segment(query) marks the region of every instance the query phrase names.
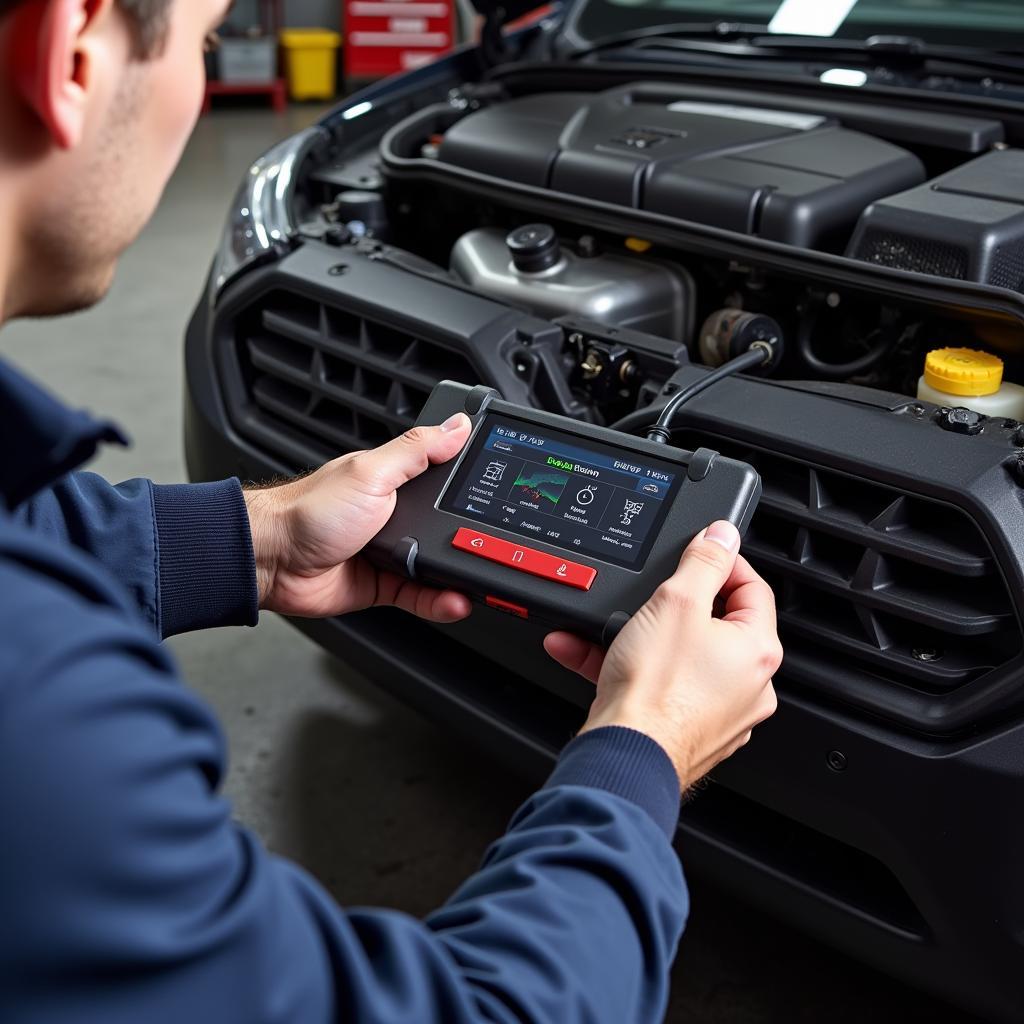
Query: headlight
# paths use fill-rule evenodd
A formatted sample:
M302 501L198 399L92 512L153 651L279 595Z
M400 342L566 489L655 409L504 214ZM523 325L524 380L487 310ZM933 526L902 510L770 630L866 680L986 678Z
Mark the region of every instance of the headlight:
M297 170L312 146L326 138L323 128L313 127L290 137L267 152L252 164L233 201L214 267L214 296L243 269L263 259L280 253L295 231L291 213L292 194Z

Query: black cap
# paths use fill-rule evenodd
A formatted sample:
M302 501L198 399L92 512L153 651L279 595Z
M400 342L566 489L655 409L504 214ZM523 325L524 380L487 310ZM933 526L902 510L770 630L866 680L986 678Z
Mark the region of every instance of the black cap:
M363 223L368 234L379 235L387 223L386 205L382 196L377 192L357 190L346 190L336 195L335 202L338 220L345 224L350 224L357 221Z
M506 243L516 268L525 273L535 273L545 270L557 263L561 254L557 234L552 226L538 223L526 225L513 230L506 238Z
M976 435L982 431L986 417L974 411L964 407L944 408L940 409L937 418L938 424L944 429L952 432L969 435Z

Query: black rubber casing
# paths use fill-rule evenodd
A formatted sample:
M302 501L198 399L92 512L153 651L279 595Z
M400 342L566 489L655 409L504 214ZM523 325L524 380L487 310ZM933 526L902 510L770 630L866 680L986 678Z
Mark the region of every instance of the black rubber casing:
M761 491L760 478L754 468L705 448L689 452L545 412L506 403L494 389L443 381L434 388L416 423L423 425L439 424L456 412L465 412L474 423L474 432L459 458L432 467L400 489L394 514L366 551L367 557L381 566L422 581L460 590L479 600L492 596L528 609L530 617L607 644L661 583L673 573L682 551L696 533L715 520L728 520L744 533L755 510ZM475 520L438 508L438 501L466 457L470 455L485 412L539 430L547 429L571 434L588 444L605 447L617 454L642 456L680 465L681 484L675 491L664 519L641 568L630 569ZM598 574L587 591L525 573L452 547L452 540L459 527L466 527L596 569Z

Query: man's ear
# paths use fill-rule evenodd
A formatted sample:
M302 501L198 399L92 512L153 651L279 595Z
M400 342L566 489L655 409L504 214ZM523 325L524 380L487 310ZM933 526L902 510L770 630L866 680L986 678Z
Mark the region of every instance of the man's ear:
M64 149L72 149L81 138L84 129L91 78L95 71L93 54L82 38L98 17L108 9L113 0L29 0L17 6L12 14L10 63L14 87L48 132L54 144Z

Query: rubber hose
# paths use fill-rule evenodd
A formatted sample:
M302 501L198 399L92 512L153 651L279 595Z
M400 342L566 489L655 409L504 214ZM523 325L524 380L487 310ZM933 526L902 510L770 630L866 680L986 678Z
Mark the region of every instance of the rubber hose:
M797 330L796 345L800 356L810 370L827 380L843 380L869 370L890 351L891 341L883 331L881 340L862 356L844 363L831 363L821 360L811 349L811 334L817 322L817 317L813 316L802 320Z

